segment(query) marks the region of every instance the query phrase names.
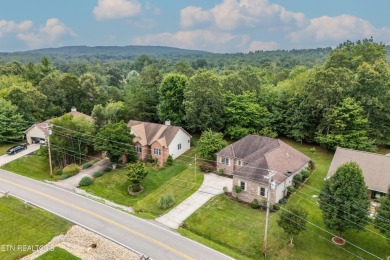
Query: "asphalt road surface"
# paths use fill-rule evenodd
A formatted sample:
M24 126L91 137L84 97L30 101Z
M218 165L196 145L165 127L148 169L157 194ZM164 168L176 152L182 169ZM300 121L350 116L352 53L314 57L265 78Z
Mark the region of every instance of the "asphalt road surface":
M10 195L17 197L30 203L53 213L81 226L106 237L124 246L154 259L205 259L209 260L230 259L231 258L210 248L209 248L169 230L147 221L92 200L49 184L38 181L6 171L0 169L0 191L8 191Z

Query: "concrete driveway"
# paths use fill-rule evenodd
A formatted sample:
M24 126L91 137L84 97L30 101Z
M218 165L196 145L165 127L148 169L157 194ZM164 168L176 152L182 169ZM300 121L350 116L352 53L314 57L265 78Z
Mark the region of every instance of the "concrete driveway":
M193 213L203 205L210 199L215 196L223 193L223 187L227 187L230 192L232 189L232 179L225 177L218 176L215 174L209 173L211 174L205 174L203 183L199 189L192 195L173 209L166 214L155 220L169 227L174 229L178 229L181 224Z
M6 154L2 156L0 156L0 167L12 161L22 157L26 155L36 151L39 150L40 146L40 144L31 144L27 146L27 149L20 152L12 155L8 155Z

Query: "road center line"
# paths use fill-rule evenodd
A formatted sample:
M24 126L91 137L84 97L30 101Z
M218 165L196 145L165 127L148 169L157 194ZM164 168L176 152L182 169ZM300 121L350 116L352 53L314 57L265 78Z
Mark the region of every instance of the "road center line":
M123 225L103 216L73 204L48 194L36 190L20 184L1 178L0 179L0 180L18 187L35 193L43 196L66 205L76 209L84 212L95 217L110 223L127 231L141 237L146 240L158 245L172 252L185 258L191 260L195 259L191 257L184 253L165 244L160 241L146 235L140 232Z

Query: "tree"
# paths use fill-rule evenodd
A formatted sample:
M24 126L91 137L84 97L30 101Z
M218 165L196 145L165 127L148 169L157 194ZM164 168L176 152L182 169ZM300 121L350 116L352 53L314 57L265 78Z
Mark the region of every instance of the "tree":
M164 121L168 119L175 125L182 125L185 113L183 102L184 100L184 90L188 80L187 76L178 74L167 74L164 78L159 88L158 95L159 93L159 103L157 107L157 111L160 121Z
M294 236L298 235L298 234L306 229L305 227L307 222L306 218L307 218L308 213L304 208L299 205L294 205L296 206L288 206L280 213L279 218L277 222L279 227L281 227L284 231L289 237L291 247L292 245L293 247L293 240Z
M319 196L319 203L323 216L323 220L326 226L339 232L339 235L346 230L351 228L356 229L362 229L367 224L370 201L367 195L368 191L364 181L362 171L357 163L353 162L349 162L340 166L331 178L325 181L325 186L322 190Z
M379 207L377 209L375 218L374 222L376 226L382 234L383 233L389 240L390 238L390 185L389 187L386 196L381 198Z
M368 136L368 120L364 117L362 108L353 98L344 98L340 105L330 112L330 114L324 116L323 125L324 131L319 133L316 139L318 143L327 148L333 150L335 150L338 146L348 148L362 150L373 150L372 143Z
M95 144L95 151L106 151L107 155L110 159L112 163L119 163L120 159L122 155L126 155L129 162L135 161L137 157L133 141L134 135L131 134L128 126L122 121L117 123L109 123L103 126L97 134L97 138Z
M23 119L21 114L19 114L17 106L13 105L8 101L0 98L0 145L8 142L17 140L21 140L23 131L26 130L26 124Z
M201 136L198 142L198 149L199 151L201 156L206 158L209 159L214 159L215 157L215 153L227 146L227 142L223 139L223 134L221 133L214 132L210 130L207 130L201 134Z
M127 164L125 168L127 171L126 176L127 174L128 180L133 184L129 187L131 191L136 192L140 191L141 189L141 185L140 185L144 178L147 176L148 172L145 167L144 163L143 163L139 161L135 163L131 163Z
M212 71L205 71L203 70L191 77L184 92L185 119L188 128L194 131L198 130L203 131L210 129L217 131L223 129L224 97L221 93L223 93L218 75Z

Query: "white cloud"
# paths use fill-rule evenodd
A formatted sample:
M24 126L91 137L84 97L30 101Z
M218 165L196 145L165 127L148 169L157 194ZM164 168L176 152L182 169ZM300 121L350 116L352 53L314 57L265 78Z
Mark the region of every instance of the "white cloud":
M179 31L175 33L171 33L149 34L133 39L132 43L138 45L169 46L188 49L204 50L217 52L221 53L234 51L240 51L246 47L250 38L246 36L236 36L230 33L224 32L216 32L208 30L195 30L193 31Z
M216 28L224 30L233 30L241 28L256 28L261 27L271 29L278 28L303 26L307 21L303 13L288 11L284 7L277 4L272 4L267 1L269 0L224 0L223 2L208 10L202 10L201 8L192 6L186 8L181 11L181 25L187 28L199 26L207 22L212 22Z
M32 32L20 33L18 34L18 38L23 41L27 43L30 48L38 48L56 45L60 43L62 39L63 40L69 37L75 37L76 35L72 30L64 25L58 18L52 18L47 20L45 25L40 27L38 30Z
M277 50L280 44L274 41L267 42L259 41L252 41L249 46L247 50L248 52L250 51L254 51L261 50L266 51Z
M33 24L34 23L30 20L26 20L19 23L13 22L15 21L0 20L0 38L9 33L21 32L26 31L32 28Z
M93 12L97 20L102 20L115 19L124 18L134 16L141 11L141 5L135 0L99 0L98 5L94 7Z
M322 43L323 46L329 46L329 44L336 44L346 40L352 40L352 41L364 38L374 37L375 40L383 40L387 41L390 40L390 29L386 28L376 28L369 22L363 19L349 15L341 15L334 17L324 16L311 19L307 27L297 31L289 33L286 37L293 43L303 43L307 42L314 43L318 46L318 43Z

